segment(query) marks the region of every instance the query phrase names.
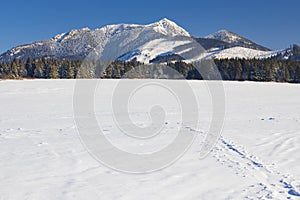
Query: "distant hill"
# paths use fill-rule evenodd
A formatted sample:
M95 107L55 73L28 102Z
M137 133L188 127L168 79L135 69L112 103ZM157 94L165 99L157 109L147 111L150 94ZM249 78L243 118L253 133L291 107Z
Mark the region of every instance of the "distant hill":
M221 41L227 43L227 48L230 47L234 47L236 46L248 48L257 50L266 51L270 51L270 49L263 46L259 45L254 42L239 35L230 31L226 30L221 30L217 32L209 35L204 38L209 39L213 39Z

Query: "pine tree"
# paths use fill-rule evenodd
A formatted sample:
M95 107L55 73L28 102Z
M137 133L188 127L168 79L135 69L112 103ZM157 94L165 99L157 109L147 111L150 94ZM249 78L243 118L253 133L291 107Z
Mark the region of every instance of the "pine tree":
M27 71L25 67L25 63L23 62L19 62L18 73L19 76L23 78L25 78L27 75Z
M28 58L25 65L25 68L27 72L27 77L33 78L34 76L34 71L35 67L31 59L29 58Z
M75 78L74 77L74 66L71 65L73 64L69 62L67 63L66 74L66 78L71 79Z
M289 82L291 81L290 75L289 71L288 66L284 66L283 68L285 69L283 69L284 73L284 81Z
M35 67L34 72L34 77L37 78L43 78L43 69L42 64L43 66L42 60L38 60Z
M236 67L235 80L242 80L243 79L242 76L242 71L243 71L241 62L239 61L241 60L237 60L236 63Z
M19 60L18 59L14 59L12 63L11 62L11 66L12 78L18 78L19 77L18 70Z
M295 77L294 82L299 83L300 83L300 66L297 66L295 72Z
M52 64L50 67L50 71L49 78L54 79L60 78L59 77L58 70L56 66Z

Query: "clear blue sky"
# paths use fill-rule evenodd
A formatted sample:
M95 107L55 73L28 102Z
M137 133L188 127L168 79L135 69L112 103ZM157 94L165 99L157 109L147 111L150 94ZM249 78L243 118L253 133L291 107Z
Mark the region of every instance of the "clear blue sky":
M296 0L277 1L275 0L253 0L249 1L237 0L206 0L208 1L194 0L171 1L165 0L150 0L146 1L128 0L121 1L117 0L107 0L103 1L99 0L86 0L82 1L58 0L26 0L22 1L5 1L1 2L0 13L1 20L0 39L0 53L1 53L17 45L28 43L38 40L42 40L50 38L59 33L66 32L72 29L87 27L94 29L108 24L119 23L132 23L145 24L153 22L165 17L169 18L183 27L193 35L199 37L215 32L220 29L227 29L246 37L258 43L274 49L284 48L293 43L300 44L300 1Z

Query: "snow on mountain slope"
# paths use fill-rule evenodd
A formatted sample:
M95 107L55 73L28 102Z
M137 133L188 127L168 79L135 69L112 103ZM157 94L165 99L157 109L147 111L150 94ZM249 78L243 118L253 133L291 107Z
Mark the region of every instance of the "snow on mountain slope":
M128 51L131 50L152 40L167 37L181 36L190 37L189 33L175 23L165 18L157 22L148 25L124 24L108 25L98 29L92 30L85 28L77 30L73 30L69 32L56 35L56 36L48 40L36 42L29 44L16 47L8 51L0 56L0 62L10 61L17 58L25 61L28 57L33 58L49 57L73 59L83 59L93 50L100 56L105 48L106 52L105 57L116 58L121 55L121 48Z
M248 59L254 59L252 58L261 59L270 58L286 51L285 50L267 51L256 50L243 47L234 47L226 49L221 49L217 48L206 51L199 49L199 53L193 57L190 55L193 50L195 51L195 49L188 48L184 51L178 51L174 50L180 43L171 42L171 41L160 40L159 43L154 42L150 42L150 43L140 48L123 55L117 60L125 61L129 61L133 59L136 59L141 62L146 63L159 56L174 54L179 55L185 54L185 56L182 56L185 62L189 63L201 60L202 59L229 59L233 58ZM182 44L190 45L194 42L188 41L184 42L183 40ZM151 48L147 48L147 45L151 46ZM153 48L154 45L157 48Z
M234 47L230 48L222 50L218 50L207 52L206 58L224 59L227 58L241 58L250 59L254 58L258 59L269 58L278 54L283 51L263 51L251 49L243 47Z
M185 51L181 51L180 46L187 45L191 43L191 40L185 39L187 40L169 40L166 38L162 39L158 39L151 41L147 43L135 50L127 53L118 58L118 60L124 61L128 61L134 59L142 63L148 63L155 58L159 56L165 56L173 54L178 54L185 53Z
M122 53L119 53L120 57L116 58L119 60L124 61L129 61L135 59L140 62L148 64L154 59L160 57L172 55L177 55L181 58L187 62L192 62L203 59L213 59L236 58L242 58L249 59L256 58L258 59L269 58L278 54L282 52L281 50L275 51L271 51L267 49L257 45L249 40L234 34L230 32L226 32L226 37L224 36L225 32L220 32L218 39L224 39L228 43L230 42L235 44L230 47L224 48L217 48L205 50L197 41L191 37L184 36L166 37L161 38L157 39L152 39L147 42L139 43L139 45L134 41L135 46L130 45L130 48L125 48L125 46L121 46ZM116 50L120 41L113 43L109 49L113 49ZM112 56L109 60L115 60ZM242 46L235 46L240 44Z
M217 32L209 35L204 38L213 39L214 39L222 41L230 44L234 46L238 46L255 49L258 50L267 51L271 50L267 48L257 44L252 41L241 36L230 31L226 30L221 30Z
M191 36L187 31L180 27L175 23L174 22L169 20L166 17L158 22L148 25L148 26L152 28L156 31L165 35L177 36L182 35L180 36L185 36L189 37Z

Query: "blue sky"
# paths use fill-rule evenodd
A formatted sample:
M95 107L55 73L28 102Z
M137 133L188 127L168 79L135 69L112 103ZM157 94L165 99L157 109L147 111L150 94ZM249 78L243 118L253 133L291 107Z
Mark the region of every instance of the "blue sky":
M66 32L72 29L87 27L94 29L108 24L121 23L132 23L145 24L153 22L165 17L176 22L183 27L193 35L199 37L207 35L221 29L227 29L246 37L258 43L274 49L284 48L293 43L300 44L300 17L299 13L300 1L296 0L279 1L273 0L253 0L249 1L237 0L215 0L203 1L199 0L169 1L150 0L146 1L128 0L119 1L117 0L104 1L98 0L71 1L45 0L25 0L23 1L5 1L1 2L0 13L1 20L0 39L0 51L1 53L17 45L28 43L38 40L42 40L50 38L59 33Z

